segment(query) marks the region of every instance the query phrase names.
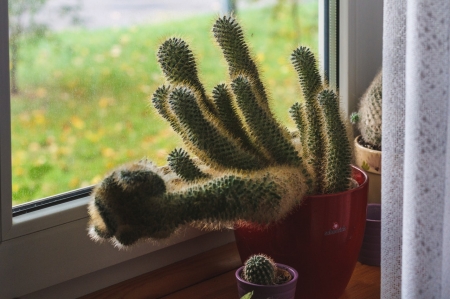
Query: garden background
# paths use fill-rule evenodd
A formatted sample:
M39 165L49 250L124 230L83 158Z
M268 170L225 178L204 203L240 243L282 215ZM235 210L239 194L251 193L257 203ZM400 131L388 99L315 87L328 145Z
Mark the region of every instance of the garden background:
M125 163L146 157L160 165L164 165L169 152L181 144L181 140L150 104L152 93L165 81L156 60L156 52L160 44L170 36L182 37L189 43L197 59L200 78L210 92L215 85L228 80L226 64L212 37L211 28L215 19L219 14L215 12L204 12L194 15L179 15L168 20L155 19L135 24L89 27L78 14L81 7L62 6L62 16L77 17L75 26L55 28L45 23L41 13L26 12L23 16L25 29L34 23L42 25L41 31L23 30L13 43L10 30L10 57L15 45L18 56L11 60L11 70L15 72L17 88L11 93L12 131L12 185L14 205L98 183L109 170ZM297 76L290 62L290 53L300 45L309 46L316 54L318 46L318 9L316 1L278 1L274 4L252 7L251 3L238 11L237 16L246 34L246 39L258 64L271 99L270 104L277 118L290 129L295 127L288 114L289 106L301 99ZM45 5L47 0L39 0Z

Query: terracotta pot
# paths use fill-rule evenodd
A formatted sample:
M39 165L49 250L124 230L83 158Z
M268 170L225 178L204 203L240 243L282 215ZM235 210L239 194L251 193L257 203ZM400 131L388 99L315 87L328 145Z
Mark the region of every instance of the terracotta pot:
M359 167L367 173L369 177L370 181L368 203L381 203L381 159L382 151L372 150L364 147L359 144L358 141L361 136L357 136L354 141L355 161L356 166Z
M243 266L238 269L235 273L238 289L239 298L252 291L253 291L253 295L251 299L294 299L298 277L297 271L291 267L282 264L276 263L277 267L284 269L288 271L292 277L290 281L284 284L276 285L261 285L255 284L248 282L241 278L241 274L243 270Z
M303 204L298 207L284 219L266 228L250 223L235 229L235 237L240 256L243 263L253 254L265 253L278 262L292 266L298 271L299 276L295 298L328 299L338 298L344 291L350 279L355 266L361 246L365 228L368 187L368 176L361 170L353 166L353 177L361 184L358 188L334 194L311 196L306 197Z
M368 204L367 211L367 216L366 223L365 232L361 249L358 260L362 263L368 265L376 266L380 266L381 250L381 204Z

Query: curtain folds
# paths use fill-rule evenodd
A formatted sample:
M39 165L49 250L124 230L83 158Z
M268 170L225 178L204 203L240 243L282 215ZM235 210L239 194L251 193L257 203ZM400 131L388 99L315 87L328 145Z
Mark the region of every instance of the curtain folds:
M382 274L381 297L386 299L399 298L450 298L450 206L450 128L449 105L450 89L450 0L384 0L383 59L383 91L382 222L382 255L381 268Z

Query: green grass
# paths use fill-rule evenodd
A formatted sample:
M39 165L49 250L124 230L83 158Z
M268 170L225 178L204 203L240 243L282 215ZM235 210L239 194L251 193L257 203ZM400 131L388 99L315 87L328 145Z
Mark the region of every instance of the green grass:
M180 139L154 110L149 101L152 93L164 80L156 60L156 52L160 44L169 36L178 36L187 40L196 55L202 81L209 91L217 84L227 80L226 64L212 38L211 29L215 15L191 18L169 23L135 26L128 28L114 29L65 31L51 34L45 39L34 42L22 39L18 77L20 93L12 98L12 125L13 205L97 183L107 171L121 164L146 157L161 165L166 164L167 154L174 148L181 145ZM276 18L270 8L240 12L239 19L246 33L246 38L259 65L263 81L271 95L271 106L277 118L288 127L294 126L288 115L288 108L301 97L295 72L289 61L290 54L299 44L311 47L317 54L317 3L309 3L300 5L300 28L293 25L290 10L281 11Z

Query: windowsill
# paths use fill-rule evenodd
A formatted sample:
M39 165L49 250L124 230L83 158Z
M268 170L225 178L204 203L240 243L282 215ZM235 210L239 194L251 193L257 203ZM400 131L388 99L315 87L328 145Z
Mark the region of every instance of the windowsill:
M81 299L118 298L163 298L167 299L188 298L238 298L234 273L241 263L235 243L233 242L157 270L111 286L83 297ZM361 298L370 299L380 298L380 268L357 263L351 279L344 293L339 299L357 299Z

